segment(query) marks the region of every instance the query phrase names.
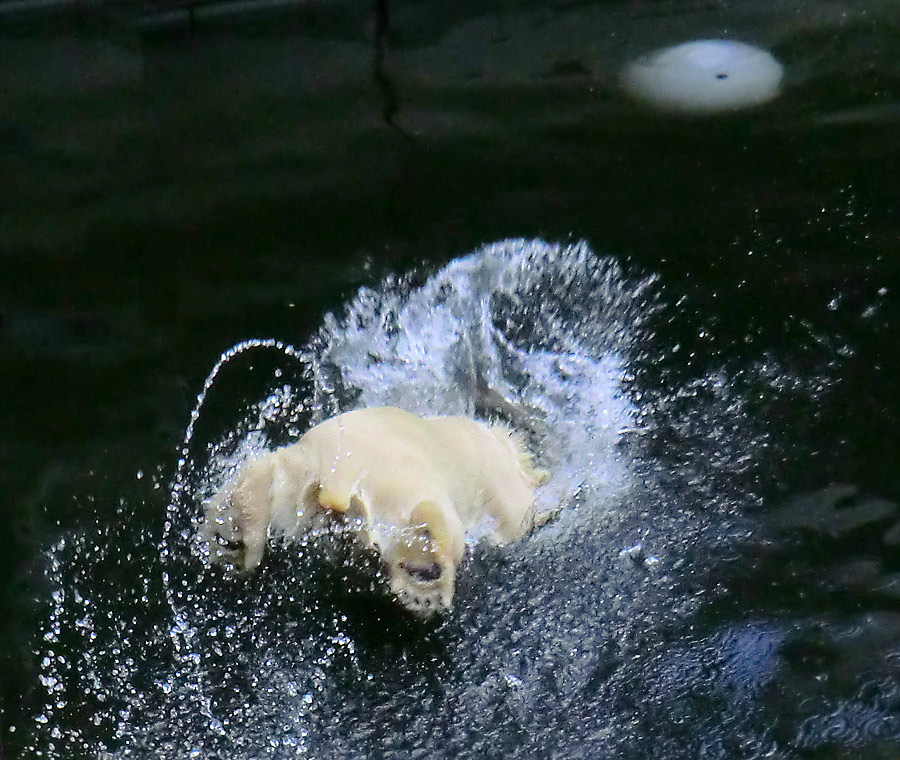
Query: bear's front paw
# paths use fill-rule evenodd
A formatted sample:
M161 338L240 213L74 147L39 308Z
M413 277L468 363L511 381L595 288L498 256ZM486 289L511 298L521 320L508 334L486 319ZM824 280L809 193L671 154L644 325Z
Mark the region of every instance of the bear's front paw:
M272 513L273 491L280 472L277 456L269 453L244 465L233 487L224 487L207 504L204 532L209 545L209 556L212 561L225 564L236 570L251 571L260 564L266 545Z

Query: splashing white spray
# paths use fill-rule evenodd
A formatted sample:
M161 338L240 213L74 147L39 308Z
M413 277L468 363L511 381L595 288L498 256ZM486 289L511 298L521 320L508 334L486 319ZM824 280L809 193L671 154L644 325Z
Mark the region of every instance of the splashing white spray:
M688 641L682 658L670 654L666 630L695 612L706 589L690 591L691 558L704 550L735 510L692 509L693 503L712 504L717 473L743 468L755 447L733 440L749 420L729 377L718 372L697 383L718 392L699 393L693 385L658 392L638 409L623 390L638 357L647 352L650 319L657 309L651 278L628 279L615 259L597 257L583 244L564 246L514 239L491 245L438 271L419 288L406 278L361 291L340 317L329 316L320 332L300 350L276 340L247 340L224 353L204 384L183 440L161 542L129 525L126 510L115 528L67 536L48 550L49 610L38 646L42 686L26 748L35 757L243 758L465 756L614 756L633 746L659 757L683 756L665 733L641 733L656 709L671 711L668 682L687 683L679 666L710 645L709 659L722 656L734 698L723 721L755 737L756 692L738 692L745 664L758 685L774 680L776 630L740 627L723 639ZM245 457L298 435L310 424L348 408L389 403L423 414L499 416L524 429L555 476L541 498L565 501L577 493L576 503L555 526L503 551L477 546L462 573L454 614L435 631L413 625L367 599L342 595L343 573L318 561L313 544L275 552L253 581L230 581L210 571L196 555L195 524L203 497ZM228 433L205 443L196 439L225 367L256 351L272 353L290 366L275 370L257 404L228 422ZM625 431L646 425L651 439L663 416L670 445L704 443L719 456L700 478L687 473L672 490L667 463L647 467L620 446ZM733 648L743 658L747 640L759 641L753 662L729 659ZM303 377L295 387L283 379L294 371ZM692 470L695 461L686 455L679 466Z

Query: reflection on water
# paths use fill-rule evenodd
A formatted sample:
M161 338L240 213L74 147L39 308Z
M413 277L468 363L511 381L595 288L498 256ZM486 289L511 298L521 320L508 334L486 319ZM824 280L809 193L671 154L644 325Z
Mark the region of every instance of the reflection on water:
M898 505L837 486L781 503L766 522L767 465L788 451L765 417L785 402L804 415L827 394L827 368L800 377L769 356L672 382L657 366L680 359L682 348L653 333L681 316L659 296L658 283L586 248L517 240L486 247L424 279L404 276L362 291L301 349L266 340L244 344L223 357L200 396L166 512L165 485L148 477L138 500L159 503L167 524L146 528L134 519L137 504L122 501L116 518L95 530L70 531L47 550L47 607L38 640L41 688L31 697L32 716L11 734L37 757L663 757L790 757L844 747L887 755L900 739L900 616L886 570L898 571L890 542L900 520ZM234 581L201 563L194 538L199 502L236 462L253 451L294 438L311 422L352 406L391 403L422 413L485 413L484 398L495 412L524 426L554 474L542 497L567 504L559 520L518 544L498 549L475 543L461 571L455 609L437 625L408 620L372 583L374 569L364 561L345 563L330 535L275 549L258 577ZM849 577L822 577L819 554L847 560ZM260 389L247 393L246 379L255 372Z

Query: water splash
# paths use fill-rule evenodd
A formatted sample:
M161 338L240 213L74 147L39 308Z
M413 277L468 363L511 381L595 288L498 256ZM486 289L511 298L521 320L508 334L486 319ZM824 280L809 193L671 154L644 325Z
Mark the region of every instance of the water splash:
M734 598L723 580L736 543L751 528L742 511L759 500L752 487L775 440L759 421L759 389L773 396L808 393L808 384L785 373L770 356L740 368L718 367L676 384L649 382L641 367L668 350L653 343L653 320L678 318L657 301L653 277L627 275L616 259L598 257L584 244L566 246L518 240L491 245L444 268L418 286L408 277L361 291L340 316L328 316L321 331L300 349L272 340L247 341L222 354L199 395L181 450L161 536L133 518L138 505L122 503L116 523L64 536L47 550L47 612L36 646L40 673L30 724L17 729L26 756L212 758L543 756L784 756L822 746L834 722L852 727L853 745L896 741L896 679L883 674L873 698L871 680L796 707L815 688L792 667L791 652L805 647L806 625L762 618L716 621L702 613ZM204 565L194 537L202 500L247 457L296 437L310 424L347 408L390 403L423 414L454 413L503 418L525 429L554 478L540 498L569 505L559 522L522 542L499 550L477 543L460 574L454 613L437 626L414 623L374 592L372 568L336 563L322 536L293 547L275 547L260 574L247 580L226 578ZM229 415L219 411L225 374L249 374L245 359L271 360L260 391L237 393Z
M622 386L627 359L646 336L647 322L657 307L651 288L653 277L628 279L616 259L597 257L584 243L556 247L538 241L511 240L486 247L443 268L418 289L400 280L378 290L362 289L340 318L330 315L304 356L314 373L316 405L329 415L357 406L393 405L421 415L452 414L504 419L530 434L534 448L553 476L549 487L540 492L548 507L570 498L578 488L622 487L627 474L616 447L622 433L635 427L636 410Z

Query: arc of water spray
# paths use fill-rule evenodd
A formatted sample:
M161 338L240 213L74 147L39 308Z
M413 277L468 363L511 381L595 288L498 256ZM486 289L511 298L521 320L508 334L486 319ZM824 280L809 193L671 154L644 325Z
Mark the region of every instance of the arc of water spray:
M199 664L186 654L187 647L196 632L189 623L176 601L167 570L166 560L169 556L169 537L176 524L177 510L184 504L181 498L185 485L185 474L189 457L189 451L199 416L211 388L222 369L238 356L250 350L263 349L275 349L296 360L304 362L303 353L293 346L277 339L255 339L243 341L231 347L221 355L207 376L197 397L181 445L179 457L168 500L163 535L159 546L162 568L162 578L165 597L172 614L173 623L169 632L177 659L187 667L187 688L194 692L200 705L200 711L209 721L210 727L222 736L226 731L213 713L211 701L202 688L202 674L199 670Z
M207 376L197 397L182 442L177 466L167 508L167 520L166 531L170 530L172 513L178 506L178 497L183 490L185 469L187 465L190 445L192 441L196 424L210 389L222 369L236 357L248 351L263 348L279 350L287 356L303 362L304 358L302 352L290 344L276 339L264 339L255 338L242 341L223 352Z

